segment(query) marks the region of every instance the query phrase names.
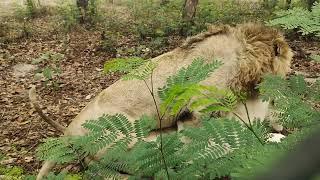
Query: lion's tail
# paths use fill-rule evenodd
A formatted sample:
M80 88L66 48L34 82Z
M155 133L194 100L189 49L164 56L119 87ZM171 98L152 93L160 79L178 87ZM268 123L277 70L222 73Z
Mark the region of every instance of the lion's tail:
M56 163L52 161L45 161L45 162L39 172L37 176L36 180L42 180L47 174L48 176L48 174L53 167L54 167Z
M40 107L38 102L37 99L36 90L34 84L29 91L29 98L31 103L35 109L38 114L39 114L41 118L47 122L49 124L59 131L63 133L65 129L65 127L61 125L57 122L53 120L44 114L44 113Z

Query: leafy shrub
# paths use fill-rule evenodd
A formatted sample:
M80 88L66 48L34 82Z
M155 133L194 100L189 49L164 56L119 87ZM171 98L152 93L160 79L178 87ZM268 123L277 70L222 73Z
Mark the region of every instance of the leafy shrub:
M15 11L15 17L21 20L27 19L31 19L35 18L48 14L49 11L48 10L46 7L40 5L39 1L33 0L26 0L25 2L24 0L24 5L17 5L17 7Z
M268 22L269 25L274 26L278 25L285 29L292 30L297 30L302 33L302 35L314 34L316 36L320 37L320 3L316 3L313 7L311 12L307 10L300 7L296 7L292 9L284 11L284 10L276 12L276 16L278 17Z
M129 5L134 20L135 26L135 30L142 40L148 37L161 37L171 35L177 33L180 27L182 1L179 0L171 1L164 5L159 5L161 4L153 1L148 0L146 1L132 1Z
M24 175L24 171L21 167L13 166L9 166L1 165L0 163L0 178L3 180L19 180L26 179L30 179L34 176ZM4 160L5 159L5 155L0 152L0 161Z
M62 21L61 25L67 31L69 31L74 27L80 23L84 23L90 25L95 25L96 23L101 21L101 16L99 6L99 0L92 0L88 1L88 9L81 9L73 2L75 1L65 1L61 0L61 2L59 6L58 7L58 12L60 17Z
M200 1L195 20L196 25L193 27L194 29L192 33L193 34L202 30L206 28L206 23L214 23L235 24L240 23L245 21L246 22L252 20L256 21L258 19L263 19L269 15L267 11L263 7L260 3L256 2L248 1L240 1L240 2L224 0L222 1L216 1L206 0L204 1Z
M129 3L129 7L133 16L134 28L141 39L149 37L155 38L160 37L165 37L171 35L177 35L181 33L182 28L188 29L185 35L191 35L202 31L206 29L206 23L217 23L234 24L245 21L256 20L257 18L262 19L271 14L259 3L253 3L250 1L243 1L239 2L231 1L226 1L210 0L200 1L197 9L196 16L192 24L186 24L182 20L182 8L184 1L182 0L174 0L170 1L164 5L162 5L158 2L149 0L143 1L136 0Z
M66 31L70 31L72 27L76 26L79 22L80 15L80 11L79 10L75 4L68 1L61 1L61 3L58 7L58 12L60 16L61 20L61 25Z

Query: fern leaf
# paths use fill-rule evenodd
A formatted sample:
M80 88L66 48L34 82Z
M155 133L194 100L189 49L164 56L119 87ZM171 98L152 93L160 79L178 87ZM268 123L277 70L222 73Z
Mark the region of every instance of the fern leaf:
M301 75L297 75L299 76L294 76L289 79L289 86L292 91L300 95L304 95L309 91L306 83L303 76Z
M194 98L193 102L191 103L190 108L192 110L198 110L201 112L205 113L209 113L217 111L221 111L228 112L232 110L235 106L237 101L237 97L229 90L221 90L215 87L211 86L202 86L202 89L201 94Z
M283 11L278 11L276 14L277 18L273 19L267 23L272 26L280 25L282 28L291 30L298 29L302 34L303 35L313 34L317 36L320 36L320 7L319 3L315 3L312 9L312 12L309 12L308 10L300 8L294 8L289 10Z
M164 87L159 89L158 91L160 99L163 101L160 108L162 113L168 110L170 115L175 115L179 113L182 108L188 105L192 98L203 95L201 91L205 89L204 86L199 85L198 83L203 80L207 78L212 72L219 67L221 63L215 61L210 64L205 64L204 59L195 59L191 65L186 68L182 68L175 76L171 76L167 79L167 83ZM192 106L195 107L195 105Z
M178 73L176 75L172 76L169 77L165 86L161 88L159 88L158 93L161 100L165 100L166 99L171 88L180 85L180 86L192 84L197 84L203 80L205 80L213 71L219 67L222 63L218 61L213 61L213 62L209 64L205 64L205 60L201 58L197 58L192 62L193 63L186 68L184 68L180 69Z
M156 67L156 63L155 63L151 61L147 61L147 62L135 69L134 69L127 74L121 79L126 80L131 80L135 79L140 80L144 80L148 79L153 71Z
M134 122L134 131L136 135L136 137L140 140L146 137L149 133L149 131L156 128L156 121L155 119L145 115L143 115L140 119Z
M132 57L130 58L117 58L109 60L104 64L104 72L107 73L118 72L123 73L127 73L140 66L146 61L141 58L137 57Z
M79 144L81 143L85 150L91 154L93 154L106 147L112 145L119 145L117 146L123 145L122 149L123 148L127 147L129 143L133 138L131 134L134 129L132 125L125 116L120 114L112 115L104 115L96 120L87 121L87 122L83 124L83 127L91 131L88 135L79 138L78 143ZM119 137L124 137L124 139L119 139ZM129 138L131 140L126 140L125 138Z
M278 111L278 116L283 124L288 127L298 127L305 126L315 121L318 121L319 113L313 109L311 105L306 100L306 98L312 98L314 101L314 94L317 94L317 90L316 85L311 88L308 87L302 76L293 76L287 81L277 76L266 76L263 82L259 85L259 89L261 93L263 98L267 100L270 99L274 100L274 104Z
M131 155L134 158L133 162L135 162L134 166L137 167L137 171L139 172L139 175L143 175L152 176L161 171L165 169L165 168L163 160L160 149L160 138L158 138L156 142L141 142L132 150ZM180 163L181 159L176 155L176 153L179 149L180 146L181 148L181 142L176 134L171 134L173 135L169 135L163 136L163 151L166 163L168 167L173 167Z
M37 157L41 160L50 160L59 163L64 163L73 161L78 159L76 151L73 149L70 143L69 138L64 137L62 138L50 138L45 141L45 143L40 145L37 149Z

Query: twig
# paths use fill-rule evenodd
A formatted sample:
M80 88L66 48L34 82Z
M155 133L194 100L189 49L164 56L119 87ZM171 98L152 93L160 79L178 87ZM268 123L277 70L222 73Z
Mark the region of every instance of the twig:
M156 101L154 93L153 76L153 70L151 73L151 80L150 78L151 84L151 88L150 88L145 80L143 80L147 87L152 97L156 110L159 122L160 134L160 151L161 155L165 168L168 180L169 179L170 179L169 173L168 171L168 167L164 156L163 147L163 139L162 124L162 120L164 116L164 113L161 117L158 105Z
M265 144L256 133L252 127L252 126L245 122L240 116L241 115L236 114L238 113L233 112L234 115L240 119L243 123L244 125L245 123L245 125L254 135L263 146Z

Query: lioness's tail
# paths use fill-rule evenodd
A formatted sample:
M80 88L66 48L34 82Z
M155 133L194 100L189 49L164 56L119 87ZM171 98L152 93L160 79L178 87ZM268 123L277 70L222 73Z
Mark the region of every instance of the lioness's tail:
M52 161L45 161L45 162L41 168L37 176L36 180L41 180L46 176L49 174L50 170L54 167L56 163Z
M53 120L44 114L38 103L37 98L35 86L33 85L29 91L29 98L31 103L35 109L36 111L40 116L43 119L49 124L59 131L63 133L65 129L65 127L61 125L57 122Z

